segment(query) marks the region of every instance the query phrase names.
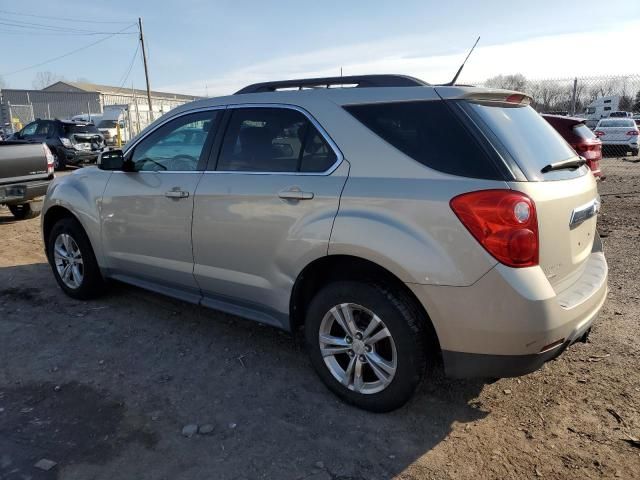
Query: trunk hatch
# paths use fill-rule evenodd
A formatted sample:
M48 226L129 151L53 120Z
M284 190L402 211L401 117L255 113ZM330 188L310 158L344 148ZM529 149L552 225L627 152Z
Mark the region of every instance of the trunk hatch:
M539 238L539 264L556 292L560 292L572 284L582 274L582 268L591 252L596 232L597 217L590 208L598 209L599 203L596 182L592 175L584 175L578 178L561 181L543 182L513 182L509 184L512 189L527 194L535 203L538 218ZM579 214L584 211L587 218L580 222ZM574 215L574 226L570 223Z
M470 115L477 126L486 133L497 152L512 165L517 165L524 178L517 178L509 182L509 187L527 195L534 201L537 213L539 233L539 264L556 292L560 292L576 281L582 273L592 249L595 235L599 200L595 179L586 166L556 169L543 173L544 167L560 162L578 160L578 155L551 125L529 106L504 102L480 102L468 101L463 107Z

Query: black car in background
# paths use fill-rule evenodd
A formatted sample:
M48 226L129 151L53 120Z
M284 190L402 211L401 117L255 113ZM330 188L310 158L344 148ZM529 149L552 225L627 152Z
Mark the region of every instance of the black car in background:
M46 143L54 156L56 170L64 169L68 165L78 165L95 163L99 154L105 149L106 144L103 136L93 123L63 120L48 120L38 119L26 125L22 130L13 135L13 139L25 141L32 143Z

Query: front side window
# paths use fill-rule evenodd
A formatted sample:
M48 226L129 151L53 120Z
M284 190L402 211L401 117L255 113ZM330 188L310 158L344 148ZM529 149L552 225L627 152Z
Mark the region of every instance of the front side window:
M205 145L209 136L214 134L216 122L219 115L218 111L206 111L182 116L171 121L156 130L135 146L131 158L137 171L193 171L198 169Z
M38 125L37 121L32 123L25 126L21 133L22 136L34 136Z
M217 167L218 171L285 172L325 172L337 161L335 153L308 119L301 113L293 109L281 108L241 108L233 110L223 142Z

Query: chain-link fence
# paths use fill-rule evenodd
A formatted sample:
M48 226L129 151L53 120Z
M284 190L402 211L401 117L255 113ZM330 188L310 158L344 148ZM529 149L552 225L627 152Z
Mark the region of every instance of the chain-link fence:
M582 77L559 79L528 79L519 73L514 75L500 75L475 84L478 85L499 88L503 88L525 92L532 97L532 106L541 113L553 113L579 116L587 119L588 123L596 123L601 118L606 118L613 112L623 111L631 115L640 116L640 75L589 77Z
M17 131L21 129L25 125L35 119L33 107L31 104L27 105L18 105L8 104L8 113L10 126L13 131Z

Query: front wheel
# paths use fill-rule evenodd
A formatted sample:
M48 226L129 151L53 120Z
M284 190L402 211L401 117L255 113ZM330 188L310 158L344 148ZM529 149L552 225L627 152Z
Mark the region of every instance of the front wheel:
M413 394L425 370L426 364L425 320L409 299L404 294L379 285L350 281L340 281L329 284L318 293L310 304L305 324L305 334L307 346L313 366L322 380L334 393L347 402L364 409L376 412L385 412L393 410L405 404Z
M632 149L631 151L631 155L634 156L638 156L639 152L639 149Z
M103 279L89 240L81 225L74 218L63 218L54 225L47 241L47 248L48 258L55 278L59 285L66 294L76 299L87 299L95 297L101 293L103 285Z
M13 216L18 220L22 220L35 218L39 216L41 212L41 208L38 208L35 204L31 203L26 203L22 204L14 205L9 205L8 207Z

